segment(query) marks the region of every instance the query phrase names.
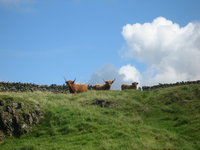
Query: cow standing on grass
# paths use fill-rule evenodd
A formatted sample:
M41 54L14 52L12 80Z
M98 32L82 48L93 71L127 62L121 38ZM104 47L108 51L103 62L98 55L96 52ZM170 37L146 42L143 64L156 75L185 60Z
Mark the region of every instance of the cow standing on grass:
M68 85L70 93L78 93L87 92L89 87L87 86L89 85L83 84L75 84L75 82L76 78L74 81L70 80L66 80L65 78L65 83Z
M112 84L114 83L115 79L113 80L105 80L107 81L103 80L105 83L106 84L97 84L93 86L92 85L92 89L97 90L110 90Z
M124 84L121 85L121 90L130 89L137 89L138 82L133 82L132 85Z

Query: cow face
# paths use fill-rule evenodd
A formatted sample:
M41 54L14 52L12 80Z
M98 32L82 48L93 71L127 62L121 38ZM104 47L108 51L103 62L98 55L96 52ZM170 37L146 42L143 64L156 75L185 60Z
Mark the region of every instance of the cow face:
M74 84L76 79L74 81L70 80L65 80L65 83L70 87Z
M138 82L134 82L131 84L137 86L138 84Z
M109 85L110 86L114 83L115 79L113 80L108 80L104 81L106 85Z

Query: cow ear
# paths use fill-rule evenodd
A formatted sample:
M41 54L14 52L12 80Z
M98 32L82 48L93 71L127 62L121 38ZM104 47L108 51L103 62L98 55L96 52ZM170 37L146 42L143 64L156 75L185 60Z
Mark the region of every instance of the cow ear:
M72 83L74 84L76 80L76 77Z

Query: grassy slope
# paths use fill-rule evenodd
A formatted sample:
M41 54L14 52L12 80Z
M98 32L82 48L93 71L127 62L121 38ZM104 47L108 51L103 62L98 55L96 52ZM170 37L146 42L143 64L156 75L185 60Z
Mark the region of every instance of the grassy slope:
M20 138L10 138L0 143L0 149L6 150L9 149L25 149L23 150L39 149L43 150L48 149L56 150L63 149L71 150L69 149L91 150L96 149L102 150L121 149L172 149L200 149L200 85L188 85L190 86L185 86L162 89L150 91L137 91L133 90L127 91L91 91L87 93L72 95L45 93L35 92L37 93L0 93L0 96L8 95L19 101L29 101L40 104L46 113L45 119L38 125L33 128L33 132ZM91 104L94 99L101 99L115 102L110 108L104 108L97 106Z

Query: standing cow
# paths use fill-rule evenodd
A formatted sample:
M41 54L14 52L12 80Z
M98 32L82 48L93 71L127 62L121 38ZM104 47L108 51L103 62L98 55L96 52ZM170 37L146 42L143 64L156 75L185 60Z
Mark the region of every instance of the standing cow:
M87 86L89 85L83 84L75 84L75 82L76 78L74 81L70 80L66 80L65 78L65 83L68 85L70 93L78 93L87 92L89 87Z
M105 83L106 84L97 84L92 87L92 89L97 90L110 90L112 84L114 83L115 79L113 80L105 80L107 81L103 80Z
M121 85L121 90L130 89L137 89L138 82L133 82L132 85L124 84Z

